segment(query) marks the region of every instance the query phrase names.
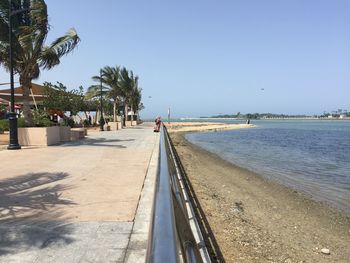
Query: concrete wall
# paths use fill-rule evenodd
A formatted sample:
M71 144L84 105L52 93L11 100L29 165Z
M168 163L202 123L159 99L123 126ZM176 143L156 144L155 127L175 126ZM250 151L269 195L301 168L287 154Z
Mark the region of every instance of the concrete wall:
M74 141L79 140L85 138L85 137L87 134L87 129L85 128L72 128L70 131L70 137L71 141Z
M59 126L60 136L60 142L65 142L70 141L71 137L71 128L68 126Z
M18 136L19 144L23 146L46 146L58 144L60 143L60 130L58 126L53 126L51 127L34 127L18 128Z
M125 124L126 122L126 127L136 126L137 124L137 122L135 121L126 121Z
M108 124L110 127L111 131L113 131L118 130L122 128L121 126L121 122L108 122Z

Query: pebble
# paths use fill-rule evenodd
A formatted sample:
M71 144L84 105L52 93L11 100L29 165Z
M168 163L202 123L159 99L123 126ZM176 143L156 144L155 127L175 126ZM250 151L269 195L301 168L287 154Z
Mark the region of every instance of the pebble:
M326 248L322 248L321 250L321 254L322 253L326 255L330 255L330 250Z
M5 216L9 214L10 212L10 210L8 209L4 209L4 210L0 212L1 215Z
M237 208L233 208L232 212L233 211L235 213L240 213L243 211L241 209Z

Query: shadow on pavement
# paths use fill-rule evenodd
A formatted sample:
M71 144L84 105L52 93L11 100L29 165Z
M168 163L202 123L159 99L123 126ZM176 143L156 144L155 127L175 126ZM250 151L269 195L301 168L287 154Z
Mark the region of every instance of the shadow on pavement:
M50 184L65 179L69 175L66 173L30 173L25 175L13 177L6 180L0 181L0 221L5 218L15 218L19 217L19 213L22 213L30 209L39 210L46 210L50 207L57 205L74 205L74 202L60 198L62 191L67 189L68 187L61 184L49 185Z
M118 143L126 142L135 141L135 139L129 139L121 140L117 139L99 138L86 138L81 140L72 142L68 142L62 145L64 147L69 147L79 145L98 146L108 147L117 148L127 148L127 147L123 145L117 144Z
M7 254L17 254L23 252L27 252L32 249L36 250L40 249L60 247L64 245L70 244L76 240L71 235L74 231L74 227L66 222L57 220L61 215L57 213L52 213L44 219L42 214L39 213L29 217L23 217L17 220L5 220L0 223L0 263L1 261L1 256L5 256ZM35 219L39 216L40 220Z
M127 128L131 129L145 129L145 127L135 126L132 126ZM152 125L151 125L148 127L152 127Z
M0 255L10 253L19 250L24 250L30 247L44 248L48 246L52 243L70 243L74 241L69 235L72 230L67 223L59 220L62 215L58 213L46 211L50 208L60 205L73 205L76 203L61 198L61 192L68 188L61 184L52 185L52 183L65 179L69 176L67 173L30 173L25 175L15 177L0 181Z

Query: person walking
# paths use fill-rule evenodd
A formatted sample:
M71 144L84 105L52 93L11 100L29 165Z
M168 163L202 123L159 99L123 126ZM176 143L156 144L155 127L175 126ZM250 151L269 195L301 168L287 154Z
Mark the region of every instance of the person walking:
M155 123L154 132L159 132L160 130L161 121L161 117L159 116L155 119Z

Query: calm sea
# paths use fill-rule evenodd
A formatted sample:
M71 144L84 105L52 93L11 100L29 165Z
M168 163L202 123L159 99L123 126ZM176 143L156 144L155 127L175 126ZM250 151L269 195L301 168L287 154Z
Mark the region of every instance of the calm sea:
M350 214L350 121L289 121L285 120L275 121L260 120L251 122L257 125L257 128L228 131L199 133L186 134L186 138L190 141L234 164L251 170L261 175L277 181L299 191L309 194L316 200L323 201Z

